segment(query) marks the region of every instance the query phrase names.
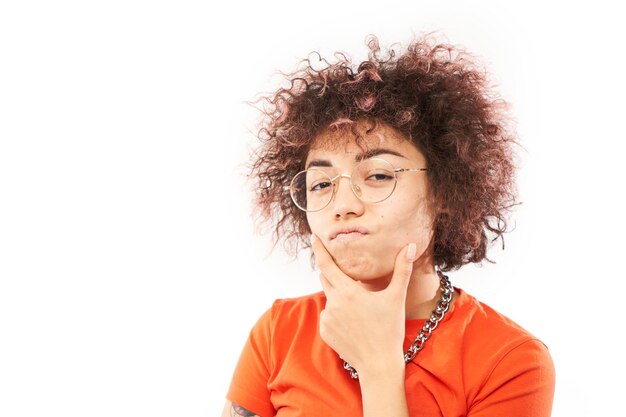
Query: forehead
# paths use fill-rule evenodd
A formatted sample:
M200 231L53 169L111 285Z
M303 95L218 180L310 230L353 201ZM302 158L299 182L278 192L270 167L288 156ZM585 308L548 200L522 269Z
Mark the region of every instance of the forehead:
M424 157L414 144L410 142L406 136L382 122L375 126L370 121L359 121L349 125L344 125L336 129L328 128L320 134L315 137L306 159L306 163L313 159L322 158L330 160L348 158L353 159L359 155L367 157L367 152L379 149L387 149L399 154L408 159L423 162Z

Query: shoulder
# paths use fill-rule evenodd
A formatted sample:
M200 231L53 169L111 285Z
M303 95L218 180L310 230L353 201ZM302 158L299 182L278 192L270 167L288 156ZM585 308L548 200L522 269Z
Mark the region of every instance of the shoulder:
M530 340L538 340L532 333L513 320L484 303L462 290L457 289L459 295L456 301L452 314L460 316L464 326L464 337L472 340L472 343L481 345L506 346L505 349Z
M314 293L294 298L280 298L275 300L271 305L258 319L251 331L251 337L260 339L272 340L272 335L278 332L285 334L287 332L293 332L300 328L305 327L311 328L316 325L320 314L324 307L326 302L325 296L323 292Z
M263 321L264 335L263 342L267 347L270 360L270 368L273 372L277 372L289 363L307 363L311 357L318 357L319 350L323 348L319 334L319 316L325 305L326 301L325 295L321 292L294 298L283 298L275 300L264 316Z
M455 308L463 320L463 345L470 352L496 361L506 356L529 349L538 349L543 350L547 353L547 348L541 341L528 330L507 316L491 307L487 304L478 300L466 292L459 290L459 297Z
M276 299L273 303L270 310L271 310L273 315L294 315L305 314L311 312L320 312L324 307L326 302L326 298L323 292L318 292L297 297Z
M326 301L325 296L323 292L314 293L294 298L283 298L275 299L269 308L258 318L251 331L252 338L262 338L270 340L272 334L280 330L284 331L290 327L295 328L300 327L301 324L308 324L312 322L312 317L318 317L320 312L324 308Z
M319 321L319 312L324 308L326 300L324 294L320 292L295 298L286 298L276 299L268 309L264 312L251 329L248 341L249 348L257 354L267 359L267 369L272 369L282 358L281 354L291 346L301 343L301 341L310 339L316 335Z
M546 345L529 331L508 317L470 295L460 290L454 312L454 320L462 323L462 334L460 344L464 366L471 375L467 377L473 380L468 386L473 387L473 394L477 397L509 382L518 379L528 385L550 385L554 378L554 367L551 356Z

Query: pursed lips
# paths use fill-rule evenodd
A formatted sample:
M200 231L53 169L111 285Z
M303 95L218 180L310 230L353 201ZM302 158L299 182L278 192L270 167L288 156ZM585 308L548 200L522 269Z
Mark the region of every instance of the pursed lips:
M349 239L356 238L364 236L370 232L366 229L359 226L353 226L349 227L345 227L334 230L330 235L330 240L339 239Z
M351 240L356 239L365 236L365 234L363 233L358 232L354 231L355 232L351 232L341 233L339 234L332 240L339 241Z

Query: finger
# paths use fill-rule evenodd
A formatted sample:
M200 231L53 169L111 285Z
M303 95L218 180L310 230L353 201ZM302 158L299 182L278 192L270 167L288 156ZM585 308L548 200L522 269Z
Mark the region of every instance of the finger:
M399 292L405 294L410 280L413 269L413 263L416 258L416 243L411 243L402 249L396 258L391 282L387 288L390 290Z
M327 296L327 298L329 294L333 289L332 285L324 275L320 273L320 282L322 286L324 292Z
M342 271L336 264L334 260L319 238L318 239L313 233L311 236L311 243L315 256L317 264L321 272L330 284L332 288L339 288L343 286L354 284L354 281Z

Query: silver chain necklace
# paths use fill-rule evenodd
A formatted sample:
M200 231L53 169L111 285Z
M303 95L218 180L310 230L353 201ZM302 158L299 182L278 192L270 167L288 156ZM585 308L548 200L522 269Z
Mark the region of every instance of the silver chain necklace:
M449 308L454 290L448 277L438 270L437 273L440 279L440 283L441 295L436 307L432 312L430 316L426 321L415 339L404 355L405 365L414 359L418 352L422 350L427 340L431 337L432 333L444 317ZM344 361L343 368L350 373L351 378L358 380L358 373L348 362Z

